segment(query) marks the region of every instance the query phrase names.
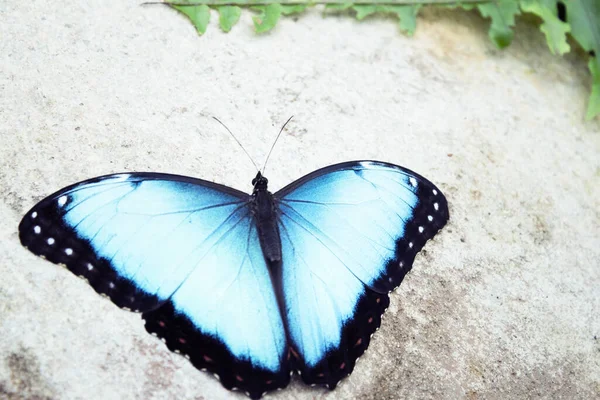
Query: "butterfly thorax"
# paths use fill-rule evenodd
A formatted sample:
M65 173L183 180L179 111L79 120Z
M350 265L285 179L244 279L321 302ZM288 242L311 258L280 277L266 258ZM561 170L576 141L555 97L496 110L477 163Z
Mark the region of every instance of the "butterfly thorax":
M252 210L257 226L261 246L266 259L269 264L276 263L281 261L281 244L279 230L277 222L277 214L273 196L267 189L268 181L259 171L252 182L254 186L252 197Z

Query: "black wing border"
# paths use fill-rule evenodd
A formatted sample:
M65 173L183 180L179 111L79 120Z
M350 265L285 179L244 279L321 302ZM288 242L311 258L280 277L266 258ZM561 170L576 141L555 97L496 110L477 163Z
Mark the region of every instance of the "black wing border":
M214 182L182 175L156 172L118 172L116 173L106 174L91 178L86 179L66 186L45 197L34 205L25 215L30 214L35 208L39 208L42 204L56 198L65 193L81 185L100 183L105 180L125 176L133 177L145 180L163 180L188 183L200 186L205 186L231 195L240 198L240 200L246 200L251 196L248 193L220 184Z
M428 183L431 187L433 189L439 190L431 181L419 174L407 168L391 163L374 160L357 160L353 161L348 161L323 167L303 176L282 188L273 194L278 201L305 183L320 176L333 172L352 169L356 166L364 163L368 163L392 169L396 169L413 176L424 182Z

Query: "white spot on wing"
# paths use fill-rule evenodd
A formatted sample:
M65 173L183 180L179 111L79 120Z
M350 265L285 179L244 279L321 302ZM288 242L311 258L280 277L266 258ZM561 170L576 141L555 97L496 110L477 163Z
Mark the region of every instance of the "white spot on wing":
M439 205L436 201L436 203L434 203L434 209L437 211L439 209Z
M419 226L418 229L420 233L423 233L424 229L422 226Z
M92 264L91 263L87 263L87 269L90 271L94 268Z
M409 242L409 248L412 248L413 247L413 243L411 242Z
M64 251L66 255L70 255L69 256L73 254L73 250L70 248L66 248Z
M436 189L433 189L432 191L434 195L437 195L438 193Z
M41 227L36 225L33 230L34 230L35 235L36 234L40 234L41 232Z
M67 201L67 197L68 196L65 195L61 196L58 200L58 205L61 207L65 205Z
M31 215L31 218L34 219L38 216L38 214L35 210Z
M53 245L55 243L55 239L51 237L50 236L47 240L47 242L49 245Z
M409 180L410 184L414 187L418 186L417 185L417 182L415 178L414 177L410 177Z
M427 215L429 216L427 217L430 222L433 221L433 217L431 215Z

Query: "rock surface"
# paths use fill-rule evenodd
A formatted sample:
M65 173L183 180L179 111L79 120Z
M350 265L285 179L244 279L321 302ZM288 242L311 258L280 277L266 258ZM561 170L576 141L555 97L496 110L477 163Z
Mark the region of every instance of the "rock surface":
M429 178L444 191L450 204L451 221L417 258L412 272L392 298L381 328L352 375L333 392L304 386L296 378L287 390L270 395L274 399L463 399L548 398L587 399L600 397L600 128L598 121L583 122L590 81L584 59L575 53L562 58L550 54L536 25L520 20L513 45L501 52L487 38L487 22L473 14L457 11L424 10L413 39L401 35L391 20L375 18L360 23L346 17L322 17L316 9L296 19L284 18L270 35L255 36L248 11L229 35L221 32L214 21L202 38L181 15L160 6L140 6L136 0L71 3L7 0L0 7L0 316L0 399L211 399L244 398L223 389L215 378L194 369L183 357L170 353L162 343L146 333L138 315L118 309L64 269L33 256L20 246L16 228L22 215L44 196L70 183L101 174L125 171L161 171L196 176L248 190L255 169L212 116L222 119L260 164L280 126L291 115L295 116L273 154L267 174L274 190L319 167L349 159L379 159L406 166Z

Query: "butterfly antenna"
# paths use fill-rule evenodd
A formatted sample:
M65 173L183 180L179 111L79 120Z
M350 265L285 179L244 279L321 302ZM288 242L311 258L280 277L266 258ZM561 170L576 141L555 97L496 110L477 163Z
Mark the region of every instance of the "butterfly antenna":
M237 143L247 156L255 167L258 173L259 169L257 165L249 154L239 141L229 129L226 125L217 118L213 116L213 118L225 128Z
M283 125L274 142L267 156L262 169L262 174L264 174L266 167L267 163L272 152L278 140L287 124L292 120L293 116L291 116Z

